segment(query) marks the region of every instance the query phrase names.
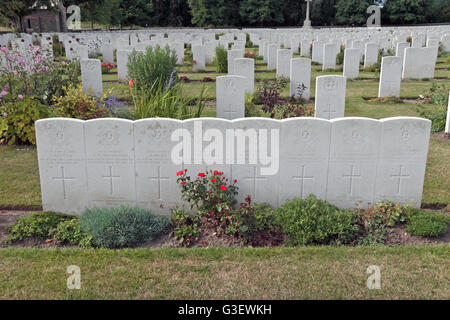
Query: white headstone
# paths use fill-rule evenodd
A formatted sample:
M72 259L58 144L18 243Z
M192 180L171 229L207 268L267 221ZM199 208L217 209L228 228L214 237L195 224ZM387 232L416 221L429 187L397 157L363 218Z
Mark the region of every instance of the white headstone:
M323 56L323 64L322 69L323 71L328 70L334 70L336 67L336 46L333 44L326 44L324 45Z
M315 117L329 120L332 119L344 117L345 111L346 80L345 76L337 76L330 75L326 76L320 76L316 78L315 110Z
M309 40L302 40L301 43L301 53L300 53L302 57L310 57L311 53L311 41Z
M281 157L279 179L279 205L284 204L286 200L296 198L305 198L312 194L316 195L320 199L325 200L326 196L326 188L322 187L327 184L331 123L326 120L314 118L292 118L281 121L280 152Z
M312 55L312 61L321 64L323 64L323 57L324 47L325 43L321 41L315 41L313 42Z
M241 76L245 78L244 83L244 89L246 93L252 94L254 91L254 84L255 80L254 69L255 60L251 58L239 58L234 60L235 75Z
M378 98L389 97L400 97L400 90L402 74L402 58L394 56L382 57L381 72L379 86Z
M194 64L193 65L193 70L194 72L202 70L205 70L206 66L205 53L205 49L203 45L193 45L192 48Z
M276 74L277 78L282 77L289 78L290 74L290 68L291 54L290 50L286 49L278 49L277 62L277 70Z
M83 92L87 94L92 94L97 97L101 97L103 94L102 73L101 68L101 64L100 60L94 59L87 59L85 60L81 60L81 73L83 88Z
M89 198L90 207L116 207L122 205L127 205L131 206L136 205L135 176L134 149L134 136L133 121L121 119L96 119L85 122L85 133Z
M234 75L235 73L235 67L234 62L235 64L235 59L241 58L244 56L244 52L242 50L238 49L231 49L233 50L228 50L228 74L230 75Z
M434 78L435 68L437 58L438 48L436 47L426 47L422 48L406 48L404 57L403 66L403 70L402 79L422 79L426 78L430 79Z
M345 49L344 58L343 75L349 79L354 79L358 77L359 76L360 56L360 50L358 49Z
M422 195L428 149L428 145L430 137L431 121L424 119L418 118L396 117L381 120L382 127L375 193L375 201L384 200L388 200L410 205L419 209L422 201Z
M327 201L342 208L351 208L358 207L365 208L374 204L374 195L377 172L377 159L381 127L381 123L377 120L362 118L353 118L336 119L332 121L331 131L330 163L329 168L327 192Z
M377 43L366 43L365 47L365 51L364 68L366 68L372 65L375 65L378 61L378 47Z
M268 46L268 67L267 65L268 70L275 70L277 66L278 51L279 45L275 43L270 43Z
M114 53L113 46L110 44L103 44L101 47L101 51L103 59L103 63L107 63L109 64L114 63Z
M137 206L149 209L156 213L170 214L170 209L174 208L181 198L180 190L177 186L177 177L176 173L183 169L182 164L177 165L173 163L171 152L178 142L170 140L172 133L176 130L182 128L182 121L171 119L155 118L157 119L146 119L135 121L134 126L135 163L136 171L136 184Z
M84 121L74 119L56 118L37 120L35 124L36 131L37 147L43 207L45 211L51 211L64 213L81 215L88 206L88 194L87 190L84 127Z
M132 52L128 50L122 51L118 50L120 51L117 51L117 64L118 80L122 82L124 82L128 80L128 60L129 56Z
M307 58L297 58L291 59L290 82L290 96L299 97L299 93L300 93L299 89L303 84L306 88L303 92L302 96L305 100L309 100L310 98L311 84L310 86L311 78L311 59Z
M244 89L245 78L244 77L232 75L233 76L221 76L216 78L216 97L217 101L216 110L216 117L229 120L237 119L245 117L245 87Z

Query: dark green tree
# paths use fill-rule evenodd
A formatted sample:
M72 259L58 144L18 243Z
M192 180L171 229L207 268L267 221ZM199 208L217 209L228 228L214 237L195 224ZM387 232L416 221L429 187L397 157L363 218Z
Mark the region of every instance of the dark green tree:
M367 21L368 16L367 12L367 8L374 3L374 1L362 0L338 0L336 4L336 13L335 20L337 24L342 25L364 25Z
M48 0L43 0L39 1L33 0L2 0L0 4L0 20L7 21L14 23L20 29L18 30L22 32L20 23L19 23L24 16L30 13L33 9L38 8L41 6L46 6L50 9L54 8L52 7L52 1Z
M433 0L384 0L384 5L382 11L382 22L390 24L408 24L423 23L428 22L426 19L427 13L429 14L431 8Z
M284 24L283 9L286 4L284 0L241 0L240 3L240 15L241 25L248 26L257 26L261 27L266 26L279 26Z
M192 20L192 24L199 27L237 27L241 25L239 11L240 0L188 0L189 6L191 8Z

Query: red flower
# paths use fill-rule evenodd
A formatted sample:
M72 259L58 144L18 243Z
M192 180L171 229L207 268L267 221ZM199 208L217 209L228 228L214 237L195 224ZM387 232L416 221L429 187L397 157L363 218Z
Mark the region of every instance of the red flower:
M185 169L184 172L187 172L189 170Z
M198 176L200 177L204 177L207 176L203 173L199 173Z
M212 179L211 182L214 183L216 182L216 179Z
M184 181L179 184L184 185L187 183Z
M223 191L227 190L228 188L226 186L222 186L219 188Z
M132 88L134 84L134 83L133 79L130 79L129 82L129 87Z
M177 171L177 176L179 176L183 175L184 172L183 171L179 171L178 173Z
M216 170L214 171L214 175L221 175L221 172L220 172Z
M234 183L237 183L237 180L234 180Z

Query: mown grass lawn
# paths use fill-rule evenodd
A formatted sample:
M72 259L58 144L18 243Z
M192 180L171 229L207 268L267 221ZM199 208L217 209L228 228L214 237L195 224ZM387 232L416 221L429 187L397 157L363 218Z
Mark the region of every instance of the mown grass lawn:
M450 251L448 246L421 247L334 248L328 247L257 249L172 249L150 250L146 249L132 250L89 250L67 249L44 250L34 249L0 249L0 299L235 299L448 299L450 295L449 287L450 279L449 265ZM66 268L72 264L81 268L81 290L68 290ZM381 268L381 290L369 290L366 285L369 275L365 272L371 264Z

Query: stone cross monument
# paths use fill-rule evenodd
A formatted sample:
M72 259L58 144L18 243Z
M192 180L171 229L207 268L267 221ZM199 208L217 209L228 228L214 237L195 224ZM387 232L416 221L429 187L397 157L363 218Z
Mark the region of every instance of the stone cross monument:
M310 9L310 2L313 0L304 0L307 2L307 6L306 17L304 23L303 28L311 28L311 22L309 17Z

